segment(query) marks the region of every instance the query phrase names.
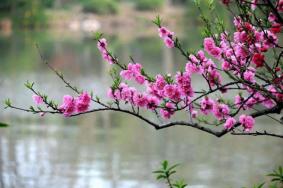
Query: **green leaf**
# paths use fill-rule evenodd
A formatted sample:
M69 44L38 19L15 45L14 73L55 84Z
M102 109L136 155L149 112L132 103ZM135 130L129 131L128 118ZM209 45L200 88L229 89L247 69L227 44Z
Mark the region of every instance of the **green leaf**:
M282 166L279 166L279 171L280 175L283 175L283 171Z
M32 89L34 85L34 82L29 82L28 79L24 85L29 89Z
M35 110L33 106L31 106L28 108L32 111L36 111Z
M5 109L12 106L11 100L10 99L6 99L5 101L5 105L6 105Z
M160 170L156 170L158 171L153 171L153 173L164 173L164 171Z
M198 7L200 6L200 0L194 0L195 5Z
M168 162L169 161L165 160L162 162L162 166L164 170L166 170L168 166Z
M167 177L164 175L158 175L156 179L158 180L161 179L165 179Z
M209 9L212 10L214 9L214 0L209 0L208 3Z
M178 166L180 165L178 164L176 164L172 166L167 170L170 171L177 167Z
M188 185L183 181L185 180L178 180L180 181L176 181L173 185L173 187L178 188L184 188Z
M99 32L95 32L94 37L94 39L98 41L100 39L102 39L100 38L104 35L103 34Z
M280 181L280 178L274 178L271 180L272 182L276 181Z
M170 171L168 175L170 176L175 173L177 172L174 170L172 171Z
M0 122L0 128L8 127L9 125L6 123Z
M263 183L259 185L258 184L257 188L262 188L265 183Z

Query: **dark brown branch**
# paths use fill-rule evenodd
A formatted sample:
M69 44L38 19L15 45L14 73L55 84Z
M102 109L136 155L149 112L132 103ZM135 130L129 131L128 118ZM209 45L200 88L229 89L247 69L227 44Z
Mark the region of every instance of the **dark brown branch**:
M231 132L232 135L242 135L257 136L270 136L274 137L283 138L283 135L276 134L272 133L269 133L265 131L261 132L258 131L254 132Z
M234 129L228 130L217 131L201 125L197 123L192 123L184 121L176 121L163 124L160 124L156 123L141 115L125 109L109 107L107 108L99 108L80 113L78 113L71 116L73 117L85 114L99 112L106 111L110 111L121 112L127 114L129 114L145 122L153 127L157 130L159 130L179 125L180 126L185 126L194 128L208 133L217 137L221 137L225 135L230 132L233 132L235 128L240 126L239 122L235 124ZM279 105L274 107L270 109L267 109L249 114L254 118L268 114L275 113L280 113L283 107L282 103ZM36 113L45 113L58 114L62 114L61 112L55 111L32 110L28 109L21 108L13 106L8 106L11 108L27 112ZM272 134L267 135L272 137ZM279 137L277 134L275 137ZM263 134L258 134L261 135L265 135ZM282 137L283 139L283 134Z

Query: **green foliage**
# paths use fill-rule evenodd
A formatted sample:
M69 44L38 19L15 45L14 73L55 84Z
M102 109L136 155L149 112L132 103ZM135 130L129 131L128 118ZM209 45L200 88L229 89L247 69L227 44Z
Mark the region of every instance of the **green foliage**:
M32 89L34 85L34 82L30 82L27 80L25 84L24 83L25 87L27 87L28 89Z
M136 9L141 10L153 10L161 8L165 1L163 0L136 0L135 5Z
M272 180L270 181L275 182L279 182L283 184L283 169L281 165L280 167L279 165L278 170L272 170L274 171L266 176L272 177Z
M114 0L82 0L83 10L85 12L90 12L100 14L114 14L118 12L118 3Z
M151 21L159 27L161 27L161 21L162 21L159 15L157 16L156 16L155 20Z
M156 174L156 179L159 180L163 180L167 183L170 188L184 188L188 185L182 180L180 180L172 181L172 175L176 173L176 167L180 165L177 164L170 166L167 160L166 160L162 162L161 165L160 169L152 172L155 174Z
M281 165L280 167L279 165L278 170L272 170L274 171L266 176L268 176L272 178L271 181L272 184L269 185L268 188L282 188L283 186L283 169ZM266 184L264 181L263 183L256 185L250 188L264 188L262 187ZM246 188L248 187L244 187L242 188Z
M110 74L112 78L113 82L112 87L111 85L112 90L118 89L122 80L118 72L115 68L112 68L109 73L110 73Z
M0 3L0 10L3 11L4 11L11 8L11 0L1 0Z
M6 123L0 122L0 128L4 128L10 126Z
M94 35L94 40L97 41L101 39L103 35L103 33L97 32L95 32Z
M47 8L52 8L54 4L55 0L43 0L43 6Z
M155 174L156 174L156 179L159 180L164 180L167 184L169 188L184 188L188 185L182 180L172 180L172 175L176 173L176 167L180 165L177 164L170 166L167 160L166 160L161 163L161 167L157 170L152 172ZM274 171L266 176L268 176L272 178L271 181L272 184L271 184L266 187L271 188L283 188L283 170L282 166L279 166L277 170L272 170ZM264 183L257 184L251 187L252 188L264 188L264 187L266 184L266 182L262 182ZM249 188L247 187L241 187L244 188Z
M45 26L47 21L46 17L44 13L43 1L37 0L25 0L21 1L17 0L13 2L15 3L11 3L12 9L14 9L12 12L12 18L16 26L32 28L37 28Z
M251 188L263 188L263 187L265 183L262 183L258 185L255 185ZM243 188L245 188L244 186Z

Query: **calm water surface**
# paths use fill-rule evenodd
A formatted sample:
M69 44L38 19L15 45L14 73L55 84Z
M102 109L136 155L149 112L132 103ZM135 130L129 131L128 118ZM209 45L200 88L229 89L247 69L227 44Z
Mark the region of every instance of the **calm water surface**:
M263 137L226 136L220 139L214 137L190 128L176 127L165 130L157 131L142 122L130 117L115 113L92 114L69 119L57 116L50 116L40 117L11 110L1 110L0 120L11 123L10 128L0 129L0 188L7 188L118 188L156 188L165 186L155 181L152 171L156 169L161 161L166 159L173 163L181 163L178 176L184 178L193 188L236 188L262 182L265 174L275 167L283 164L283 141L275 138ZM17 105L24 106L32 103L31 93L25 89L23 85L26 80L36 81L36 87L42 91L50 94L55 100L60 101L63 94L68 93L72 94L40 61L34 44L38 42L45 56L53 66L62 71L68 79L84 89L92 89L101 96L105 95L106 89L111 82L107 73L111 67L102 61L96 49L96 45L87 34L79 33L49 32L15 32L11 35L0 37L0 101L8 97ZM111 45L121 61L128 62L128 55L133 55L151 74L159 71L173 73L177 69L184 65L185 61L177 52L165 49L157 36L149 37L140 36L121 40L119 36L111 36ZM257 121L257 127L264 128L274 123L271 119L263 118ZM188 43L187 48L196 48L198 39L194 39L194 43ZM276 125L272 131L278 132L281 125ZM187 40L194 37L191 33Z

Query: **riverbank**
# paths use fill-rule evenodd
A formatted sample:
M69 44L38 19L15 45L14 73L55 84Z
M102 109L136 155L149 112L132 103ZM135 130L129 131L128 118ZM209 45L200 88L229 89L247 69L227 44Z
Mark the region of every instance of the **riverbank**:
M62 33L60 32L69 33L91 33L98 31L105 33L109 35L118 35L122 37L122 40L127 40L128 37L133 37L153 35L151 33L156 32L156 28L151 22L158 14L162 17L164 21L167 26L175 29L175 32L178 32L178 30L183 23L183 19L185 16L185 11L184 7L178 6L173 6L165 5L161 8L155 11L139 11L135 9L132 4L128 3L119 3L119 11L114 15L109 14L105 15L101 15L97 14L83 12L81 7L79 6L72 7L71 9L50 9L45 11L46 17L48 18L47 27L45 30L51 30L57 33ZM2 34L9 35L13 30L13 24L11 20L7 17L0 20L0 26ZM147 28L146 30L143 28Z

